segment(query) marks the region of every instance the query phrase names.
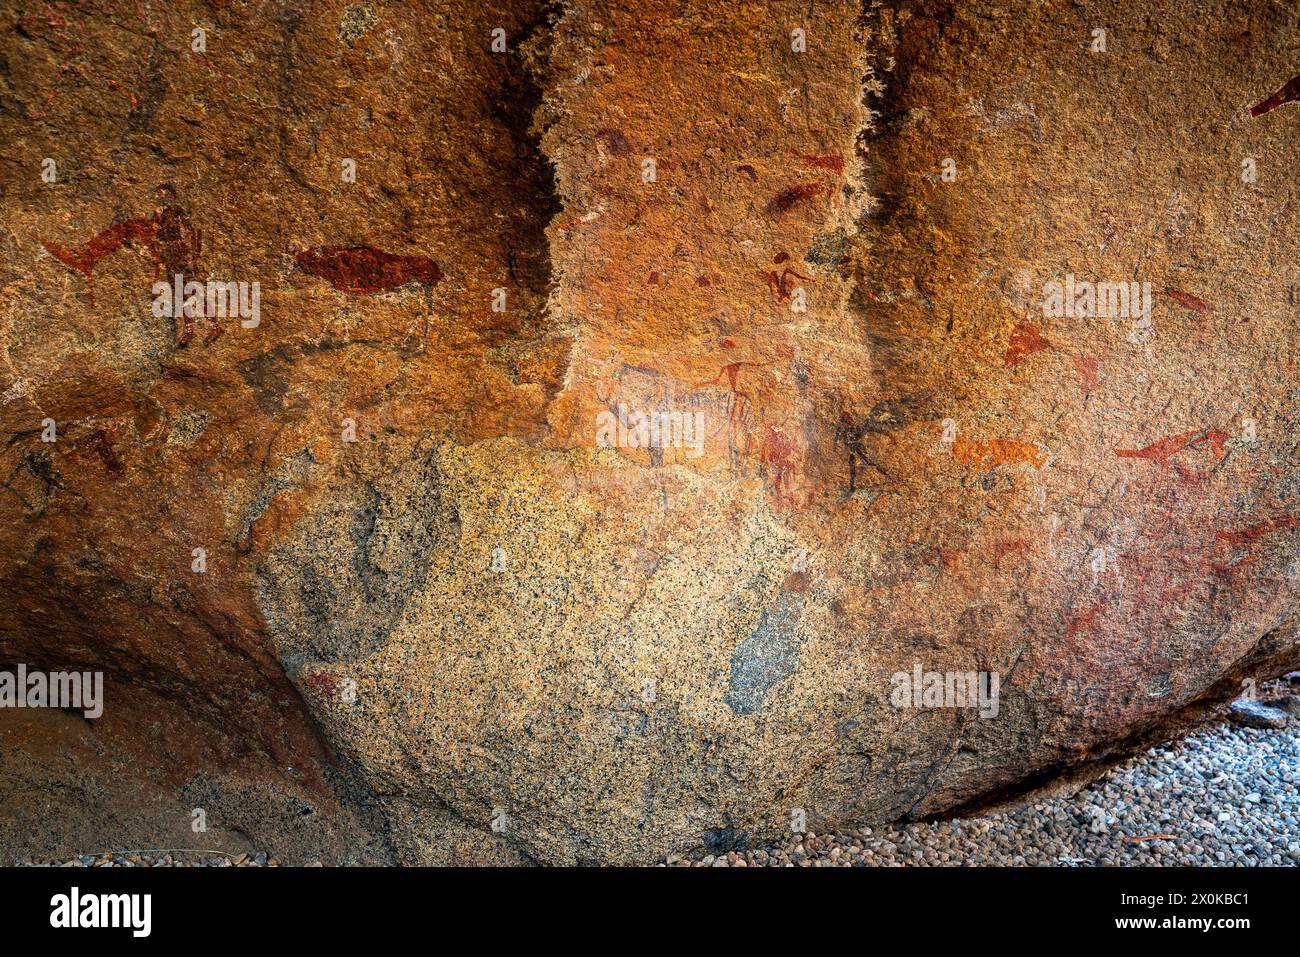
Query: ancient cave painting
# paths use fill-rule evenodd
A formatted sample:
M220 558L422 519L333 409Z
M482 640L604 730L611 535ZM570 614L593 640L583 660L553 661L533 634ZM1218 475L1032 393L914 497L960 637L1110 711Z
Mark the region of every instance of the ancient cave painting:
M311 692L323 701L331 701L339 690L339 679L335 674L321 667L310 669L303 669L299 676L300 685Z
M797 205L823 193L832 195L832 187L824 186L819 183L805 183L788 186L770 199L765 208L766 214L771 217L779 216L788 212Z
M741 379L746 368L760 369L772 364L769 362L737 361L723 365L714 379L696 384L697 389L718 385L725 376L730 395L728 422L728 441L733 458L739 453L738 444L740 436L744 433L744 425L747 414L754 403L754 395L746 388L742 388ZM729 339L724 339L721 346L725 350L735 349L735 344Z
M857 488L857 468L859 464L872 465L863 443L865 425L858 423L850 412L844 410L836 427L833 440L833 447L837 449L843 444L847 454L849 469L849 483L848 496L855 495Z
M1230 553L1237 548L1243 553L1234 558L1229 557L1224 560L1211 559L1205 563L1210 570L1225 574L1250 566L1256 558L1252 551L1263 538L1281 532L1300 528L1300 513L1283 513L1237 530L1220 530L1215 532L1215 552L1222 550Z
M603 142L611 154L617 157L627 156L632 150L632 146L626 135L620 130L612 127L597 131L596 138Z
M437 284L444 276L437 263L425 257L391 254L369 246L328 246L303 250L296 254L295 263L306 273L326 280L337 290L349 293L370 294L392 290L411 283L419 283L427 289Z
M1099 601L1094 603L1085 610L1071 617L1067 624L1065 635L1066 641L1071 641L1081 634L1091 634L1098 625L1098 620L1102 615L1105 609L1104 603Z
M1005 464L1026 463L1038 469L1047 462L1048 454L1036 445L1024 441L1004 439L970 440L958 436L952 443L952 455L959 461L967 465L977 464L989 467Z
M1213 310L1213 304L1194 295L1167 286L1164 291L1165 295L1172 299L1181 306L1196 313L1203 324L1207 321L1209 313Z
M65 265L87 277L90 305L94 306L94 270L102 261L125 245L138 244L148 252L155 264L155 278L172 282L178 274L184 282L192 280L198 274L203 234L193 223L187 212L177 201L175 190L167 183L156 189L157 207L149 218L135 218L118 221L79 248L71 248L56 241L41 239L42 244L49 253ZM182 347L189 343L194 334L194 317L184 316L184 310L176 309L177 341ZM215 341L223 331L221 324L213 322L203 341L205 345Z
M1300 528L1300 513L1282 513L1269 519L1259 522L1236 531L1224 530L1216 531L1216 539L1231 544L1241 545L1252 544L1264 537L1279 531Z
M93 436L95 451L105 467L113 476L120 476L125 471L125 467L114 448L112 440L104 429L96 430Z
M936 549L939 559L939 568L942 574L956 574L967 550L963 548L951 548L936 544Z
M604 382L596 385L596 397L619 423L626 423L629 409L639 410L648 415L671 412L675 392L675 382L663 372L655 369L623 362ZM651 467L663 466L665 446L653 443L644 448L650 459Z
M1081 393L1085 396L1098 388L1099 382L1099 358L1092 356L1074 356L1072 360L1079 379Z
M1004 568L1004 562L1008 563L1013 567L1024 564L1028 560L1032 546L1028 540L1021 538L1013 539L996 539L988 545L988 554L994 568L1000 571Z
M1099 359L1093 356L1075 355L1045 337L1038 325L1027 320L1016 325L1012 330L1008 347L1004 354L1004 366L1014 367L1038 352L1053 351L1067 355L1071 360L1078 378L1081 395L1085 397L1096 390L1100 384L1099 371Z
M1300 101L1300 74L1291 79L1282 87L1274 93L1259 103L1251 107L1250 112L1251 116L1256 118L1289 103Z
M793 268L786 266L779 275L775 268L756 274L758 278L765 281L770 291L778 302L789 301L794 288L794 280L811 281L811 277L797 273ZM789 261L789 253L779 252L773 259L773 266L779 266Z
M1054 348L1053 344L1042 335L1038 326L1034 323L1026 322L1016 325L1012 331L1010 344L1004 356L1004 365L1013 366L1017 364L1033 353Z
M823 169L832 171L839 175L843 175L845 165L843 155L836 153L828 153L824 154L806 155L801 156L804 166L811 169Z
M70 268L84 275L88 280L90 304L94 306L94 270L101 261L127 243L138 243L149 247L156 241L157 225L153 219L130 219L117 222L97 235L81 248L66 247L56 241L41 239L42 244L49 253Z
M835 184L796 182L788 185L769 199L764 208L766 215L774 218L784 215L799 205L824 194L828 200L834 200L836 188ZM842 177L844 168L844 160L842 155L834 153L801 155L801 159L804 167L812 170L824 170ZM742 170L751 171L753 167L741 167ZM752 178L756 181L757 177L754 173Z
M740 360L726 363L712 379L693 385L696 391L724 384L727 390L727 444L728 460L732 469L740 469L744 460L751 456L757 459L769 493L778 507L798 505L798 475L804 452L801 423L797 417L783 412L780 404L771 402L774 387L779 384L769 366L792 359L794 353L787 347L779 347L776 358L764 361ZM724 338L720 344L724 351L736 350L736 344L731 338Z
M372 294L394 290L409 284L419 284L425 292L426 308L419 352L427 346L429 316L432 312L432 289L444 276L438 264L430 258L388 253L370 246L326 246L299 251L294 258L298 267L310 275L325 279L338 291L353 294Z
M887 475L879 464L869 455L864 443L865 436L872 431L869 420L860 422L849 411L843 411L834 433L833 448L844 447L847 456L849 468L849 483L847 495L851 497L862 487L868 487L859 483L859 467L864 465L883 476Z
M792 503L794 499L794 491L792 481L796 473L797 465L795 457L798 450L793 440L784 432L764 423L760 449L760 461L770 470L769 481L772 494L778 505L784 506Z
M1115 455L1122 458L1139 458L1154 462L1162 468L1174 467L1184 477L1194 477L1200 474L1170 460L1175 456L1184 451L1208 445L1216 459L1222 459L1225 453L1225 447L1228 436L1223 431L1213 428L1184 433L1160 440L1143 447L1134 449L1117 448L1113 450Z

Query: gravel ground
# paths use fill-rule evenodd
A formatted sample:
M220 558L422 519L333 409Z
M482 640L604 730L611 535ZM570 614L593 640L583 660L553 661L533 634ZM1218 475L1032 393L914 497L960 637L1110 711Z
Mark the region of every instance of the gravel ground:
M979 818L894 827L848 829L825 834L806 834L765 848L715 856L700 854L666 860L669 866L951 866L1018 865L1079 866L1116 865L1296 866L1300 864L1300 727L1294 719L1286 729L1267 730L1224 724L1209 726L1181 740L1152 749L1116 767L1077 794Z
M229 855L214 851L198 849L153 849L149 850L109 852L85 855L67 860L46 860L36 859L26 862L24 866L57 867L280 867L281 862L265 853Z

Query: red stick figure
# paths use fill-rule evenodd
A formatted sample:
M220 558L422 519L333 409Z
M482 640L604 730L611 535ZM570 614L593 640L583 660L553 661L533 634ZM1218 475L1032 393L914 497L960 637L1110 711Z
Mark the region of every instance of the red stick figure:
M748 367L761 368L770 364L769 362L736 361L723 366L713 380L696 384L696 389L716 385L725 375L730 392L728 432L729 440L733 453L737 451L735 440L742 430L746 414L753 401L752 394L740 387L740 379L743 369ZM734 349L734 344L728 339L721 344L724 349Z

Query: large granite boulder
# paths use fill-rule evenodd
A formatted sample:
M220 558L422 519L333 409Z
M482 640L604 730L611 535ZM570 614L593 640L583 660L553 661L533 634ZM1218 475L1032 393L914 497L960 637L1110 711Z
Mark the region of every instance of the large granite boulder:
M83 774L106 749L179 808L205 803L234 831L328 860L635 862L693 846L734 847L790 828L924 817L1003 800L1105 760L1204 701L1298 666L1298 495L1294 158L1300 145L1300 105L1288 105L1297 14L1288 5L1069 3L722 4L371 2L135 4L123 1L72 10L27 3L5 12L0 101L5 255L0 266L0 439L0 663L105 671L106 712L78 737ZM0 791L48 787L52 717L10 730ZM225 316L169 314L176 278L244 285ZM975 673L983 700L956 707L934 682ZM113 840L100 818L26 841Z

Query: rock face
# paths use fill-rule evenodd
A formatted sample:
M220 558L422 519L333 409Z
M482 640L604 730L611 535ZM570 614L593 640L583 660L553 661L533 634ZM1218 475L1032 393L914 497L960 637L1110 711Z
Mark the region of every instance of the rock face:
M104 671L107 703L89 729L53 727L66 716L1 713L7 804L106 760L154 790L132 833L170 832L200 804L234 832L276 842L283 857L415 862L636 862L692 846L736 847L791 827L923 817L1010 797L1114 754L1195 703L1300 665L1295 238L1300 105L1288 103L1298 14L1290 4L1050 2L1023 11L989 3L600 3L179 3L160 11L121 1L69 12L36 3L5 11L0 116L5 214L0 366L0 664ZM156 304L173 280L242 284L239 315L172 317ZM983 707L926 697L926 675L982 675ZM112 845L122 821L76 818L35 838ZM61 771L48 743L56 734L82 763ZM3 835L4 847L31 845L30 822Z

